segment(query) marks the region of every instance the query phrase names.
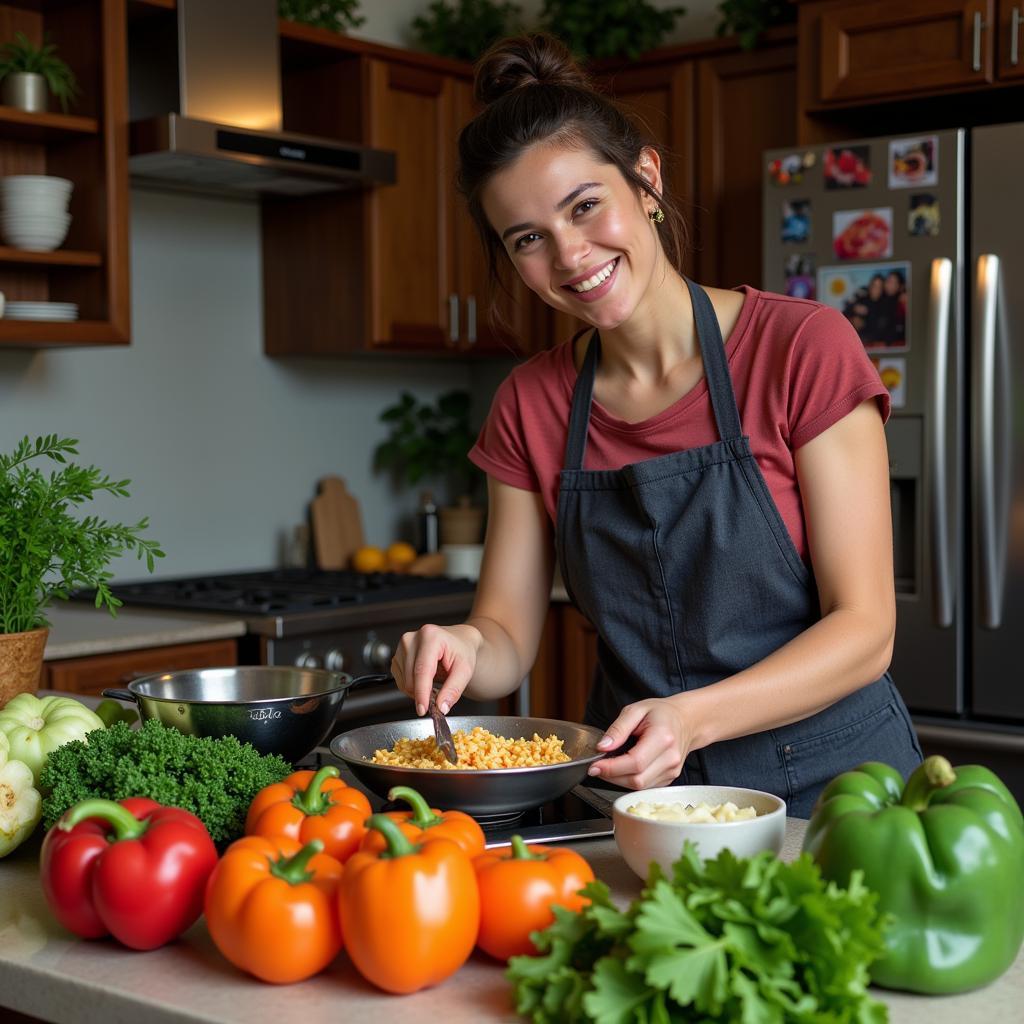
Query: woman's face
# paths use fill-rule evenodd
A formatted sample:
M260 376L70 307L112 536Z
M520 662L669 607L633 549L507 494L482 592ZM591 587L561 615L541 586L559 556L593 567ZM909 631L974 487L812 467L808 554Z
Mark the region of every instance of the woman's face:
M664 254L646 209L655 205L624 178L616 166L602 162L588 149L576 149L554 144L538 144L525 151L515 162L493 176L481 194L485 213L526 285L550 306L580 318L601 329L613 329L630 318L649 293L654 273ZM646 149L639 169L657 191L662 189L657 155Z

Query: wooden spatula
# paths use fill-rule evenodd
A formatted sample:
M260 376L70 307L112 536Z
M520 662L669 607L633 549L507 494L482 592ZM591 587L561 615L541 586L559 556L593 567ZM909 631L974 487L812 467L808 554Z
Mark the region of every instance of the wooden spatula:
M431 695L428 709L433 721L436 745L450 763L454 765L458 763L458 759L450 729L445 716L436 705L438 689L433 689Z

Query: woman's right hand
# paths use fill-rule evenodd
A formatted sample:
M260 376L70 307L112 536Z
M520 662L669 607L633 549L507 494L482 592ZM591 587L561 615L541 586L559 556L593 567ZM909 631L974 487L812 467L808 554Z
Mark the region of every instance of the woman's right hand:
M417 714L421 716L426 712L431 692L436 682L442 683L438 693L437 706L446 715L462 695L472 678L482 637L478 629L468 624L445 627L427 623L418 630L404 633L391 663L391 671L399 688L414 700Z

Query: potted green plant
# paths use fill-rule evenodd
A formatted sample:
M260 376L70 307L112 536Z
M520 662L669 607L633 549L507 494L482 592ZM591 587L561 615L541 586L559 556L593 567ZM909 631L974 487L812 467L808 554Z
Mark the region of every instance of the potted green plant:
M671 31L677 19L687 13L684 7L657 8L647 0L617 0L611 3L595 3L591 0L544 0L540 14L541 28L563 41L578 58L591 60L624 56L633 59L659 45L666 34Z
M357 13L361 0L279 0L279 16L284 19L342 33L349 29L358 27L364 23L365 19Z
M94 515L79 515L73 510L102 492L127 498L129 480L114 481L92 466L87 468L68 462L66 456L76 454L78 441L53 434L32 441L26 436L10 455L0 453L0 706L18 693L37 690L48 629L46 610L55 598L66 599L74 587L96 588L96 607L106 606L113 616L122 602L109 590L108 563L126 551L134 550L152 572L155 558L164 557L157 541L141 537L149 522L145 517L133 526L109 523ZM60 465L48 474L29 463L44 458Z
M418 16L412 21L412 26L422 46L428 51L442 56L474 62L497 39L514 33L521 19L522 9L517 4L492 0L434 0L427 8L425 13Z
M0 47L0 80L2 84L2 99L6 105L32 112L45 112L47 108L47 89L59 102L63 111L67 113L69 105L75 101L80 93L75 75L65 61L56 55L56 46L46 37L41 45L33 44L22 31L16 31L13 40Z
M482 539L484 508L474 502L484 475L466 457L476 438L470 421L471 397L468 392L457 390L439 396L436 403L421 402L408 392L403 392L398 402L382 411L380 419L389 426L389 437L376 448L375 464L378 469L392 470L404 483L413 486L425 480L443 480L448 490L449 504L440 508L440 539L442 544L478 544Z
M753 49L762 33L773 26L790 23L797 19L797 7L789 0L723 0L718 5L720 20L716 28L716 35L721 36L737 34L741 48L747 50Z

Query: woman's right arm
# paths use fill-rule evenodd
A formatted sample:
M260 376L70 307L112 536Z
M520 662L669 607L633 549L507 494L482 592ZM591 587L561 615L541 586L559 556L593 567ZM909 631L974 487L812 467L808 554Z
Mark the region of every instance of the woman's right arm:
M549 602L554 558L551 526L540 494L510 486L488 476L489 507L487 532L481 573L471 614L466 622L455 626L426 625L403 635L391 669L400 688L415 700L418 715L424 714L435 678L444 680L438 695L438 707L446 714L464 692L470 697L484 701L513 693L534 663Z

